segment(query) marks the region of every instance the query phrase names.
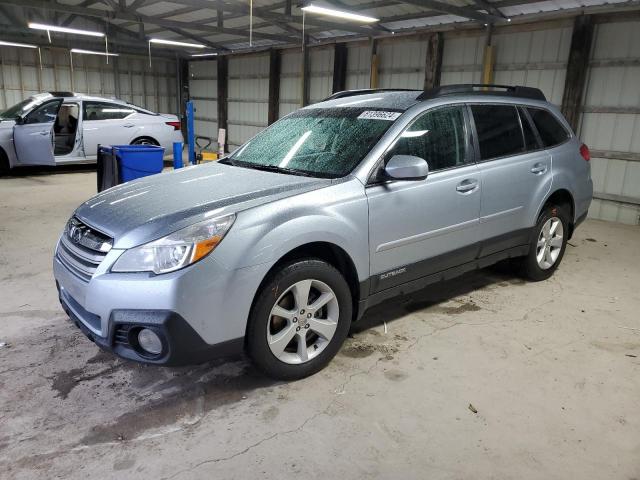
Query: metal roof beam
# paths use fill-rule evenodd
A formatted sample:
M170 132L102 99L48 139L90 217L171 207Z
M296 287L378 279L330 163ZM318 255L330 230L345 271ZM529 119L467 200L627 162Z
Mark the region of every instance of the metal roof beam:
M338 30L363 34L369 36L378 32L388 33L386 29L374 26L368 27L357 26L352 24L345 24L332 22L323 20L307 15L305 19L305 24L321 27L331 30ZM225 11L245 15L249 15L249 7L242 4L232 4L219 0L210 1L208 0L172 0L173 2L185 5L198 6L202 8L210 8L219 6ZM277 26L282 24L297 23L302 23L302 16L287 15L283 13L278 13L267 10L260 10L254 9L254 15ZM256 32L254 32L254 37L256 36Z
M480 9L486 10L489 14L500 17L503 19L507 18L501 11L487 0L473 0L476 6Z
M248 38L249 33L246 29L236 28L220 28L216 26L206 25L189 22L182 22L164 19L159 19L152 16L138 14L130 12L113 12L70 5L66 5L46 2L42 0L2 0L6 4L11 4L37 10L48 10L67 13L71 13L85 17L95 17L103 19L108 18L142 22L169 28L196 30L210 35L222 33L237 36L243 38ZM272 40L280 42L288 42L297 41L298 39L294 37L286 35L280 35L257 32L253 32L253 37Z
M434 0L401 0L403 3L410 4L439 12L458 16L478 21L484 23L493 23L498 20L502 21L504 18L495 15L483 13L469 7L461 7Z

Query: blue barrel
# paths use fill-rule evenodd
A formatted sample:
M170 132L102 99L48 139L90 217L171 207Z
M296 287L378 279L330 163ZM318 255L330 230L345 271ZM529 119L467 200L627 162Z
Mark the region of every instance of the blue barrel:
M163 167L164 147L148 145L121 145L112 147L118 160L119 172L119 179L120 183L126 182L143 177L156 174L162 172Z

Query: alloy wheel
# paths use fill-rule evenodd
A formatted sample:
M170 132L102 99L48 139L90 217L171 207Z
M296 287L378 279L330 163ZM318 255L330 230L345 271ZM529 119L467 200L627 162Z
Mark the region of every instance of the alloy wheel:
M326 283L313 279L307 279L295 283L282 293L272 308L268 319L267 330L267 342L273 355L281 361L288 364L299 364L307 362L318 356L329 344L335 333L338 324L339 308L337 298L333 290Z
M556 262L560 254L563 244L563 228L562 221L557 217L550 217L544 224L539 235L536 248L536 257L538 265L542 270L546 270L552 267Z

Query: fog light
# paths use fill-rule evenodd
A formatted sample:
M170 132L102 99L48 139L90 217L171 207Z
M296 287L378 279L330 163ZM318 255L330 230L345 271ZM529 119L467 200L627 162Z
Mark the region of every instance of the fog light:
M147 353L154 355L159 355L162 351L162 342L159 336L153 331L149 329L143 328L138 334L138 343L141 348Z

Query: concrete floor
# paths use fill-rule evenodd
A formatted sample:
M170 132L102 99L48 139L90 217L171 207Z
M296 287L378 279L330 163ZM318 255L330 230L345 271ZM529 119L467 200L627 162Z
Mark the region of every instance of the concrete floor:
M511 274L482 271L371 310L327 370L296 383L275 383L258 375L243 358L188 368L156 368L127 363L101 352L70 324L57 301L50 265L56 239L75 206L94 193L95 173L66 171L58 174L23 173L21 177L0 179L0 345L0 383L0 479L78 478L123 479L371 478L436 479L540 478L549 479L639 479L640 473L640 228L588 220L577 232L555 277L543 283L525 283Z

